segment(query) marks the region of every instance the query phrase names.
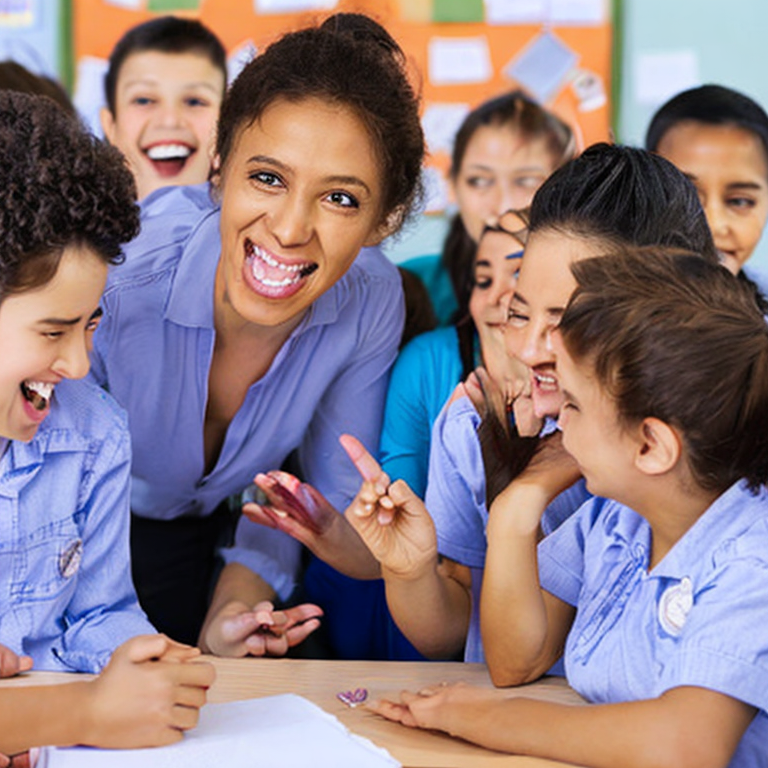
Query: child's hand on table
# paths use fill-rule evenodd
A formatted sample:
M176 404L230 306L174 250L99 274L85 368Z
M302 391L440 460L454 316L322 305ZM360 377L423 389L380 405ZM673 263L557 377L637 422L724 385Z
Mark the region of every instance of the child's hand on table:
M180 741L183 732L197 726L200 708L206 703L207 691L216 676L212 664L193 660L200 654L199 650L178 644L163 635L138 635L123 644L114 652L110 661L99 676L84 685L84 705L82 709L83 737L80 743L107 748L135 748L165 745Z

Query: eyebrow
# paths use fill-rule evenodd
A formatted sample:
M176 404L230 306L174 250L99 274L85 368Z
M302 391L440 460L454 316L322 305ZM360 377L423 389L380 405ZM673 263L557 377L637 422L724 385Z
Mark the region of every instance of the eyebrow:
M562 316L565 310L565 307L550 307L545 310L547 314L558 317ZM512 296L511 301L517 301L522 304L529 307L529 304L525 298L519 293L515 291Z
M759 190L764 188L764 186L754 182L734 182L727 185L727 189L733 189L738 190L742 189L747 190Z
M749 182L743 181L741 182L732 182L727 184L726 187L729 190L761 190L765 186L755 182ZM685 173L686 177L693 182L698 181L698 177L694 174L689 173Z
M83 318L82 315L74 318L58 318L54 317L42 319L38 322L42 325L60 326L71 327L76 325L81 322ZM98 306L88 318L89 321L99 318L103 315L103 309Z
M352 185L361 187L369 194L371 193L368 185L361 178L351 175L338 174L329 176L323 178L323 182L337 184ZM248 163L265 163L273 166L285 172L292 172L292 168L279 160L270 156L264 155L255 155L248 159Z
M82 317L70 318L65 319L63 318L45 318L38 321L42 325L65 326L74 326L81 322Z
M125 88L137 87L155 87L161 84L160 78L156 79L152 78L143 77L127 81L123 84ZM204 81L194 81L183 85L183 89L203 88L214 92L218 92L218 89L211 84Z

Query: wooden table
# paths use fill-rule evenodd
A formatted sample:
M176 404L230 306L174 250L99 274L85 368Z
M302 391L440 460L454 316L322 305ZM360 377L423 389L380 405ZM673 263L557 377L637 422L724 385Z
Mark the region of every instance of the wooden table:
M305 697L336 717L352 731L386 749L407 768L554 768L563 764L541 759L496 753L443 734L411 729L388 721L360 707L351 709L336 698L337 692L363 687L368 689L370 698L396 698L402 689L415 690L442 682L462 681L493 688L484 665L453 662L367 662L264 658L230 659L207 657L216 666L217 678L209 693L208 702L223 702L268 696L291 692ZM560 678L546 678L534 684L513 690L515 694L569 704L582 704L583 700ZM24 685L71 681L81 676L56 673L32 673L2 681L1 685ZM497 690L499 697L509 696L509 691Z

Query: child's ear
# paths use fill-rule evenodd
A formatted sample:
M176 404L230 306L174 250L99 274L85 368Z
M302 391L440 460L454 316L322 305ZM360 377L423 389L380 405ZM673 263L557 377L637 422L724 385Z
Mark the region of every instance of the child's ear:
M639 426L638 447L635 458L635 464L639 470L648 475L661 475L673 470L678 463L682 454L682 443L677 431L668 424L660 419L650 417L643 420Z
M217 190L220 188L221 176L221 160L220 155L217 153L212 156L209 174L209 179L211 183Z
M403 218L403 206L398 206L386 217L384 221L377 226L369 235L363 243L365 247L378 245L387 237L395 232L401 223Z
M101 107L99 114L101 127L105 137L109 142L111 144L115 145L114 137L115 133L115 118L111 111L106 107Z

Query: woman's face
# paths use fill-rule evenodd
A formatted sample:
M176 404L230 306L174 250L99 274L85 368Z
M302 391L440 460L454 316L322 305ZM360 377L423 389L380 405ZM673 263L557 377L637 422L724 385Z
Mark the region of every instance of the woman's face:
M471 238L477 243L487 222L494 221L506 211L528 209L535 193L548 176L554 171L556 164L544 138L529 140L523 139L517 130L504 125L485 125L478 128L469 140L457 174L452 183L454 194L465 229Z
M246 322L271 327L294 323L303 316L308 307L344 275L363 246L378 243L385 233L382 224L383 177L376 150L362 121L348 107L312 97L296 102L279 99L271 104L254 123L239 130L221 173L221 254L217 272L216 307Z
M523 253L523 246L517 238L502 230L485 230L478 245L474 270L474 284L470 299L469 310L478 332L483 362L492 377L502 388L509 359L504 346L504 330L509 299L515 287Z
M531 395L536 417L555 416L559 413L562 401L550 337L551 331L556 328L576 284L570 269L571 262L604 254L608 245L598 240L546 229L533 232L528 239L516 286L510 302L505 334L507 352L516 357L531 370Z
M693 182L698 192L716 246L726 267L735 274L739 271L752 254L760 239L768 216L768 159L760 139L752 132L730 125L709 125L692 121L686 121L677 124L666 132L659 143L657 152L682 170Z

